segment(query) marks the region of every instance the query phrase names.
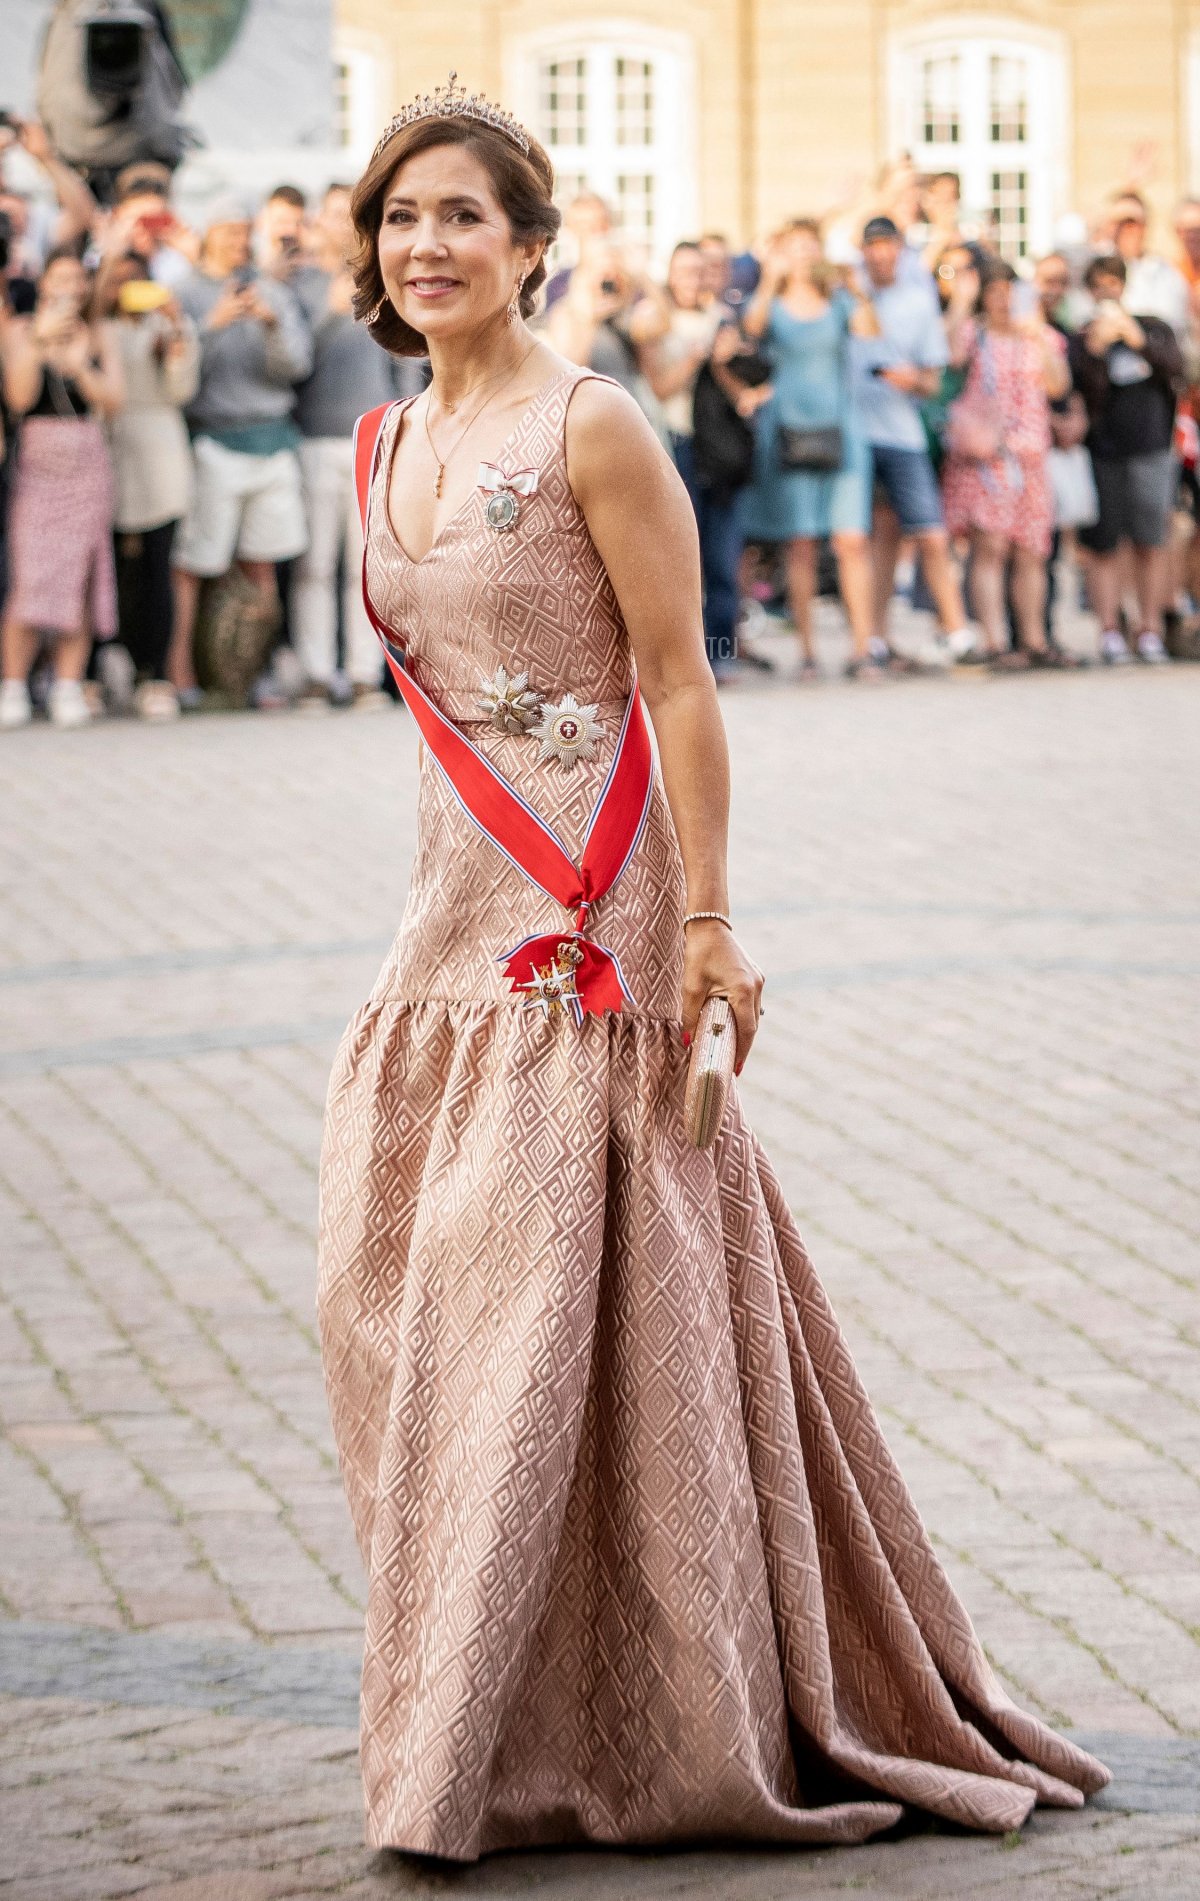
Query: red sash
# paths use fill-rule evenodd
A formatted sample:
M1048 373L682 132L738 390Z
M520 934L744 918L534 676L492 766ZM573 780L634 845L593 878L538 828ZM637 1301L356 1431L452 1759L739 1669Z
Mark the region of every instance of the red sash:
M618 881L632 857L648 812L653 772L650 742L635 677L612 761L585 833L583 854L577 866L560 838L416 682L391 631L377 616L370 599L364 550L363 595L366 612L382 644L389 669L429 751L467 816L532 883L574 915L572 927L528 937L498 957L515 991L527 991L526 1003L548 1015L556 1008L569 1009L578 1023L586 1013L600 1014L633 1000L614 952L584 937L589 913ZM392 405L384 405L359 418L354 439L355 478L365 541L368 533L370 494L383 423Z

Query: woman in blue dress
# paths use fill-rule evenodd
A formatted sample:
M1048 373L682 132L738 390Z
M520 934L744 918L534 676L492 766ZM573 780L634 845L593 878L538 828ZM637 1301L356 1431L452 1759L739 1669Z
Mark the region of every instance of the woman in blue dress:
M851 335L875 334L878 325L870 305L844 288L830 285L817 226L810 220L794 220L769 249L760 285L743 318L746 334L757 341L773 370L758 416L754 481L743 497L743 529L746 539L785 543L787 590L792 621L801 646L803 671L816 672L811 623L819 541L829 536L837 559L840 591L852 635L851 675L868 666L873 607L873 582L870 552L872 485L870 449L854 424L850 359ZM829 471L784 468L780 452L780 430L832 429L841 431L841 466Z

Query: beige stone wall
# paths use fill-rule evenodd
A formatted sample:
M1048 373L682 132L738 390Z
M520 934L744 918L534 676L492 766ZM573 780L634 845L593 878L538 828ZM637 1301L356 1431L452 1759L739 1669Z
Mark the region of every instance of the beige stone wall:
M1066 152L1071 206L1090 214L1128 171L1140 144L1152 140L1156 149L1146 188L1163 223L1189 180L1183 64L1191 35L1200 36L1200 0L1001 0L992 6L962 0L680 0L467 0L439 5L423 0L338 0L338 18L386 52L389 106L443 80L452 65L465 83L504 97L513 43L544 28L618 18L687 35L694 49L700 223L743 240L757 235L787 214L824 209L889 155L888 52L892 34L957 16L1017 25L1057 38L1064 52L1071 120Z

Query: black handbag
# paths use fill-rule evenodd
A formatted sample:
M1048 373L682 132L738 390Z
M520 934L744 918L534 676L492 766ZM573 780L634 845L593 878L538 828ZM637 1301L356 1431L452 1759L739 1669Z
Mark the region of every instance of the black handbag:
M789 472L832 473L842 468L844 448L841 426L796 427L780 424L778 432L778 455L781 468Z
M740 416L718 383L708 362L700 368L693 392L693 450L696 475L701 486L715 496L728 499L753 479L755 434L751 423ZM769 366L756 354L745 352L733 357L726 367L735 380L749 388L769 380Z

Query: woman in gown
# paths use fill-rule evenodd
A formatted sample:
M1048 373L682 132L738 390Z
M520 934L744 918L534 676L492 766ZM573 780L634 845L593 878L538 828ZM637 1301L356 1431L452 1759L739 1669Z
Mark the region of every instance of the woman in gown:
M525 1843L858 1842L894 1825L906 1803L982 1830L1019 1826L1036 1802L1073 1807L1108 1779L1103 1767L1013 1705L990 1668L888 1451L775 1177L733 1095L714 1149L690 1147L682 1118L688 1031L708 993L732 998L742 1063L756 1030L762 979L724 921L726 909L727 748L703 641L696 534L684 488L636 405L621 389L560 359L525 328L557 222L547 155L498 109L450 91L414 103L388 130L356 191L358 309L387 348L432 359L430 390L360 424L368 605L424 738L416 860L401 929L370 997L348 1027L331 1077L322 1168L319 1316L334 1429L368 1581L361 1750L369 1843L458 1860ZM584 867L625 824L606 873L578 873L591 905L530 864L538 839ZM520 955L520 940L549 931L550 962ZM654 723L659 765L645 744L636 687Z

